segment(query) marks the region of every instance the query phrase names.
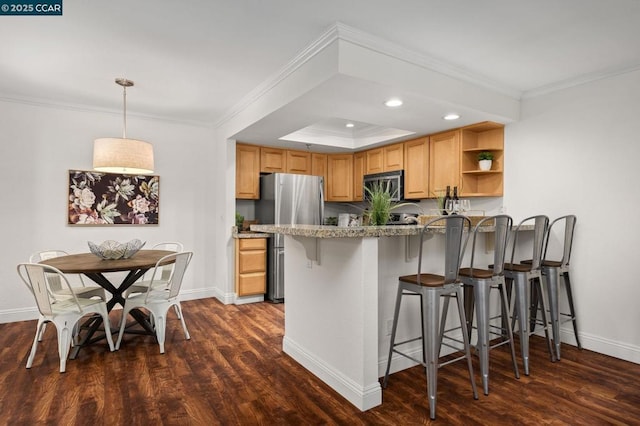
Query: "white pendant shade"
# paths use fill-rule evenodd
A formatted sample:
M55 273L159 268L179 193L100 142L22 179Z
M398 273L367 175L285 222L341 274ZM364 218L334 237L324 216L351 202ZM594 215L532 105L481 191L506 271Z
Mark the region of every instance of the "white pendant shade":
M111 173L134 174L149 174L154 172L154 160L152 144L140 140L119 138L99 138L94 141L93 158L93 168L97 171Z
M133 81L122 78L118 78L114 81L123 88L123 138L99 138L94 141L93 160L93 168L97 171L109 173L134 174L149 174L154 172L154 162L153 147L150 143L134 139L130 139L126 137L126 88L134 85Z

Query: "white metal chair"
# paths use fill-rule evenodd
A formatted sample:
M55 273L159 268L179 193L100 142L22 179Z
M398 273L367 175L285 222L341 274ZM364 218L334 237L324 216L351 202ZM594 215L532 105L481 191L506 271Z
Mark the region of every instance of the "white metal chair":
M382 387L387 388L392 357L396 353L424 366L426 371L430 418L436 419L437 379L438 368L466 357L474 399L478 399L471 358L467 325L462 299L462 285L458 278L460 264L469 236L470 220L463 216L453 215L434 219L428 222L422 230L418 261L418 271L416 275L401 276L399 279L387 365ZM445 225L445 257L443 275L422 272L422 249L425 230L437 222ZM400 342L395 342L401 303L403 296L413 296L418 295L421 300L421 324L422 336ZM443 341L444 339L456 340L446 334L444 329L450 296L456 298L462 332L463 355L443 363L439 362L441 344L459 350L461 349ZM422 339L422 360L417 359L395 348L403 345ZM440 297L446 297L443 307L442 319L440 323Z
M173 272L174 264L169 264L162 267L161 273L152 283L147 279L144 278L140 281L132 285L125 293L125 298L132 293L145 293L150 284L156 288L167 288ZM183 244L179 242L163 242L154 245L151 249L173 251L179 253L184 251ZM175 310L176 314L180 319L180 310L176 307Z
M104 289L98 286L87 286L84 282L81 275L77 275L77 276L82 286L73 286L72 291L78 298L85 298L100 297L101 299L106 301L106 297ZM71 291L68 289L63 287L57 276L55 274L49 277L49 289L57 299L62 298L67 298L71 297ZM30 256L29 261L31 263L38 263L41 261L57 257L69 255L67 252L60 250L47 250L34 253Z
M57 269L46 265L30 263L22 263L17 266L17 273L34 296L40 314L32 347L27 362L26 368L31 368L41 336L41 331L47 322L52 322L56 326L58 338L58 349L60 360L60 372L65 372L67 359L76 325L81 318L88 314L98 314L102 317L106 330L110 330L110 325L106 303L100 299L78 298L65 275ZM50 283L54 281L52 277L56 278L58 283L69 292L69 297L61 300L53 298L50 288ZM105 332L110 350L114 351L114 347L110 332Z
M179 294L185 272L193 254L192 252L182 252L165 256L158 260L146 289L143 293L134 293L127 296L123 310L119 333L115 349L119 349L125 329L126 323L125 318L132 309L139 308L144 308L148 310L152 318L160 348L160 353L164 353L166 322L166 315L171 306L175 306L179 313L179 317L187 340L191 339L182 314L179 298ZM163 265L168 262L174 263L173 271L166 286L155 286L156 278L162 279Z

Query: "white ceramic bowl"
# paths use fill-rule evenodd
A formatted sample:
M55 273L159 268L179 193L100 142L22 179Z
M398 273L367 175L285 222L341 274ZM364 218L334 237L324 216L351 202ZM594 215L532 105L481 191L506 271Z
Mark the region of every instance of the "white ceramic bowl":
M132 256L144 246L146 242L143 242L138 239L134 239L126 243L122 243L112 240L107 240L102 243L103 244L97 245L89 240L88 245L91 252L97 256L103 259L115 260L118 259L126 259Z

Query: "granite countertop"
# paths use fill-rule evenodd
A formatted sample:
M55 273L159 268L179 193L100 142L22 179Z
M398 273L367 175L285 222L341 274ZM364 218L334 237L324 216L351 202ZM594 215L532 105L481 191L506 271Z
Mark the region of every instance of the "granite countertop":
M413 225L375 226L345 227L313 225L274 225L263 224L259 225L251 225L251 230L266 233L275 233L287 235L320 238L350 238L373 237L385 237L415 235L420 235L424 226ZM427 231L430 233L445 233L445 227L430 227ZM489 226L484 226L480 228L480 232L493 232L495 227ZM523 227L522 231L532 229L532 227Z
M247 239L266 238L270 238L272 233L268 233L253 231L254 230L248 231L242 231L238 232L237 227L232 227L232 237L236 239Z

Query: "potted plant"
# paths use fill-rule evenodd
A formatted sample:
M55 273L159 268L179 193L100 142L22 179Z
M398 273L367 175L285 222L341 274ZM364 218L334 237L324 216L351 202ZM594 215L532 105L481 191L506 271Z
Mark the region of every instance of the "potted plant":
M239 232L243 230L244 216L238 213L235 214L235 220L238 233Z
M378 184L374 184L371 188L367 187L363 187L366 193L366 198L369 202L369 207L364 211L365 222L373 226L379 226L386 225L390 218L391 211L399 207L410 205L416 205L413 203L394 203L391 201L393 193L391 195L388 185Z
M492 165L492 161L494 157L493 153L489 151L483 151L478 154L478 156L479 166L480 170L485 171L490 170Z

